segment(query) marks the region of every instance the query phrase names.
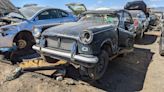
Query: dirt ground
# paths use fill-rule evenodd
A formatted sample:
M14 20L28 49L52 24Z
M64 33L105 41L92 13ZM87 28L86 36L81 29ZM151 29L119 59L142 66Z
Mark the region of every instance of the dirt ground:
M102 92L106 91L111 92L134 92L138 91L145 92L164 92L164 57L160 57L158 49L159 47L158 45L159 37L158 37L160 33L158 32L148 32L150 33L146 33L145 37L141 40L136 41L134 52L131 53L124 57L120 57L110 62L109 67L106 73L102 79L98 81L94 82L83 82L79 77L79 75L77 71L78 70L73 67L69 67L65 80L61 81L61 82L49 77L40 74L32 73L28 73L24 74L15 80L11 81L4 82L4 81L6 77L14 67L15 66L7 65L9 64L0 63L0 92Z

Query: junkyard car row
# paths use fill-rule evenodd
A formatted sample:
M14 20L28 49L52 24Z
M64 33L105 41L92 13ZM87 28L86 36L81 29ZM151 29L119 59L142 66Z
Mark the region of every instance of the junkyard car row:
M136 38L143 38L144 34L149 28L150 24L153 26L155 25L155 18L152 16L149 17L145 3L142 1L134 1L136 2L131 2L126 5L125 9L121 10L93 10L89 11L83 4L76 4L72 3L67 5L74 13L74 15L64 10L55 8L48 8L36 6L29 6L19 9L19 11L10 13L6 16L1 18L4 23L0 28L0 48L1 52L5 52L12 48L16 47L15 50L21 50L26 52L29 49L33 49L43 54L43 56L50 57L54 59L63 59L75 64L80 65L80 74L86 76L94 80L97 80L101 78L105 72L108 66L109 61L115 58L119 55L122 55L133 51L133 46ZM163 55L164 53L164 31L161 35L160 46L160 54ZM138 8L134 8L137 4ZM163 24L161 28L163 32Z

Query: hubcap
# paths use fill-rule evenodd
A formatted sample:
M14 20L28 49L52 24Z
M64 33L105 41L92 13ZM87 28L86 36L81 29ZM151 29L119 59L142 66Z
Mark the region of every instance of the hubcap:
M27 43L26 41L21 39L21 40L18 41L18 48L22 49L26 47Z

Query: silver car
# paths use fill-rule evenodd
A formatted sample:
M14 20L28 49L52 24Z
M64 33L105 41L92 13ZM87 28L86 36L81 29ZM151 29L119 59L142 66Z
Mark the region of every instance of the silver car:
M8 15L6 19L9 21L10 20L9 24L0 27L0 51L3 52L7 50L9 49L7 48L17 47L17 49L22 50L31 48L32 46L35 42L34 38L32 34L32 30L34 26L41 25L47 25L56 23L58 24L66 22L73 22L77 21L77 19L73 14L69 13L64 10L59 9L55 8L51 8L35 6L29 6L31 7L26 7L19 9L19 12L15 13L13 12ZM4 19L6 18L1 18Z

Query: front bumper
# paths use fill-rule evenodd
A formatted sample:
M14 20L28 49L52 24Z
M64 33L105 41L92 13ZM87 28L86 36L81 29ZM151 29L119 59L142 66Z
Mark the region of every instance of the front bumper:
M98 58L96 56L90 55L80 55L82 54L76 55L77 54L74 55L71 53L59 51L50 49L44 48L37 46L33 46L33 49L39 51L43 53L47 53L55 56L67 58L71 60L71 61L79 61L83 63L94 64L96 64L98 62ZM75 62L77 63L79 62Z

